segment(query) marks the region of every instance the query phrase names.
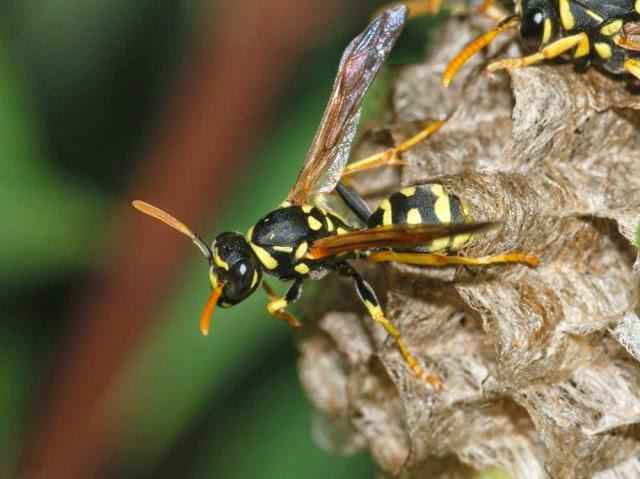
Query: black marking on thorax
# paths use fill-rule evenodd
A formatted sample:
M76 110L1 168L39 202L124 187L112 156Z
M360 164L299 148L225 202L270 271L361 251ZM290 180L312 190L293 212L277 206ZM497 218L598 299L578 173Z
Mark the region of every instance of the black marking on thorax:
M300 206L287 204L271 212L260 220L256 224L248 233L248 240L256 255L264 266L267 273L283 280L303 278L317 279L327 273L327 261L311 260L307 255L309 247L316 239L348 232L350 228L339 218L328 211L309 205Z

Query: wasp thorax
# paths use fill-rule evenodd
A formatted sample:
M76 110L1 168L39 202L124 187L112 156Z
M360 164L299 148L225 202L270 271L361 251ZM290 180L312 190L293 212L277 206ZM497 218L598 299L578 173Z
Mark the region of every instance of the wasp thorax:
M214 241L211 248L213 256L210 274L210 281L213 289L220 283L224 284L218 304L223 307L228 307L239 303L253 292L261 282L261 270L259 262L242 234L235 232L227 232L218 236Z

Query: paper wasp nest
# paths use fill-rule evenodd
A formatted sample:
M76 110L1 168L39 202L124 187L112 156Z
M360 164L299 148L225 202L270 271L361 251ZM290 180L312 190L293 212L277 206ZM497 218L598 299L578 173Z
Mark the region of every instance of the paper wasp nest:
M432 119L454 111L448 123L428 141L403 156L409 166L365 175L354 185L374 203L400 187L437 179L469 204L475 220L502 220L498 228L482 233L462 254L475 255L522 250L541 256L538 268L515 265L434 270L407 266L359 265L384 300L386 313L398 324L411 350L420 358L430 358L428 370L443 379L444 388L437 392L411 374L389 338L365 314L348 282L324 282L339 299L329 307L316 306L318 321L299 342L301 380L308 395L325 420L317 420L314 433L323 445L341 453L366 448L386 475L443 478L471 477L477 470L500 469L518 478L640 478L640 329L634 268L637 252L632 244L640 210L640 95L622 80L609 78L593 69L578 73L571 64L535 66L488 78L477 58L474 72L468 65L447 91L438 82L447 60L470 38L468 22L450 21L427 63L402 68L395 80L393 97L394 141L398 142L417 130L410 121ZM361 150L381 148L365 142Z

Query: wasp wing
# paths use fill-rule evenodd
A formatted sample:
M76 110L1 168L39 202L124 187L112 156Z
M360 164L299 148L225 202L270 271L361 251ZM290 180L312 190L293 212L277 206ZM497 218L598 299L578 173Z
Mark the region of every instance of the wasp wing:
M407 18L407 8L402 5L384 11L374 19L364 31L350 42L343 54L329 102L297 180L289 193L288 198L293 204L305 204L310 193L327 193L333 190L340 178L349 155L361 114L361 103L365 94L401 32Z
M634 22L628 22L624 24L619 32L619 36L614 39L615 43L624 48L628 50L635 51L640 51L640 23Z
M495 224L490 222L478 222L474 223L411 224L396 224L355 231L339 235L321 238L312 243L308 255L313 259L320 259L337 254L375 248L404 248L424 245L432 240L475 231L486 228Z

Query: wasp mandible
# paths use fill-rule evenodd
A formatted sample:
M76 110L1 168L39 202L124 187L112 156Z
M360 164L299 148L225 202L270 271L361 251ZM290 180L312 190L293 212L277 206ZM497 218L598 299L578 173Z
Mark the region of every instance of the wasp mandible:
M470 213L462 201L446 192L441 184L418 185L401 190L382 202L377 211L371 212L362 198L340 182L343 174L397 162L396 156L437 129L442 122L431 125L414 137L382 154L346 166L360 117L362 99L399 35L407 19L407 7L400 5L383 11L348 46L343 54L329 102L297 180L284 201L250 228L247 233L225 232L215 238L210 246L189 228L167 213L142 201L133 201L134 208L171 226L189 237L209 261L209 282L212 290L201 316L200 327L203 334L208 334L212 312L216 306L229 307L239 303L262 287L269 297L268 313L296 327L301 324L286 308L301 297L304 280L318 280L333 271L352 280L358 295L372 319L382 325L395 342L403 358L414 373L437 388L441 382L434 376L426 373L406 345L398 328L386 317L372 288L349 262L355 258L379 262L390 261L437 266L449 264L483 264L509 262L536 264L538 259L520 252L477 258L449 255L469 241L472 233L489 225L472 221ZM292 284L284 297L277 297L264 278L264 274ZM335 190L350 217L322 201Z

